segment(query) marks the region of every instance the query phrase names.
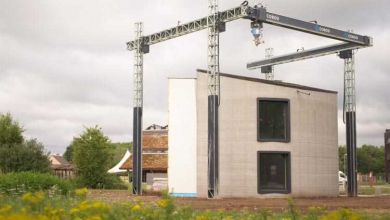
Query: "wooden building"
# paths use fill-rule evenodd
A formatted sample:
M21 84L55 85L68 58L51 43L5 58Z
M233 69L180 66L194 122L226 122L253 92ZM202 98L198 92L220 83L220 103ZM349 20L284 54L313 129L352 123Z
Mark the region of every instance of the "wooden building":
M73 178L74 174L74 166L64 158L62 156L58 155L50 155L49 158L51 165L52 170L55 175L61 178Z
M168 126L151 125L143 131L143 141L142 164L142 168L143 172L142 177L142 182L145 182L150 185L153 183L153 178L167 178L168 160ZM133 161L131 154L128 159L123 164L120 169L130 172L132 171Z

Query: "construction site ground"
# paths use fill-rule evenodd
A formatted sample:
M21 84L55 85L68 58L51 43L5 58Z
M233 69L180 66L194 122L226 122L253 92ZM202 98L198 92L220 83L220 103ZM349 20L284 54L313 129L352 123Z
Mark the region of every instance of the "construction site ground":
M351 198L345 196L333 197L305 198L294 198L294 203L296 207L302 211L306 210L310 207L321 207L330 210L341 208L346 208L370 212L388 212L390 209L390 195L384 195L380 196L362 196ZM175 203L179 206L188 206L197 209L204 209L217 210L221 209L230 210L240 210L245 209L252 210L269 209L275 211L281 211L288 206L288 198L267 198L263 199L255 198L231 198L217 199L195 198L176 198ZM130 191L112 190L91 190L88 196L90 199L99 200L103 200L109 202L135 202L152 203L162 198L158 195L152 195L136 196L132 195Z

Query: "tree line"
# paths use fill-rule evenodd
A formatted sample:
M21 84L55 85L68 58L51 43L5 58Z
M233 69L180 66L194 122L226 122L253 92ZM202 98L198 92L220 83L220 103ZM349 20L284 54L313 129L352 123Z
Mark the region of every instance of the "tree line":
M26 139L23 135L24 130L17 122L13 120L11 114L0 114L0 173L17 172L25 171L46 172L50 172L50 162L48 158L48 152L45 152L43 144L39 142L35 139Z
M100 127L96 126L95 127L85 128L83 132L73 139L70 145L66 150L64 154L65 159L71 161L75 166L77 176L75 180L79 186L84 186L94 188L115 188L115 185L120 185L121 183L118 177L107 173L108 169L118 162L125 152L127 148L131 148L131 144L127 143L117 144L119 143L112 143L110 139L105 135ZM24 130L22 126L9 114L0 114L0 173L6 173L27 171L45 173L51 172L49 157L50 153L44 148L43 144L35 139L27 139L23 136Z
M357 171L363 174L367 174L372 171L374 175L378 176L382 176L384 173L385 150L384 146L364 145L357 148ZM347 152L345 146L339 146L338 150L339 160L339 171L345 171L346 167L346 162L347 158L346 156Z

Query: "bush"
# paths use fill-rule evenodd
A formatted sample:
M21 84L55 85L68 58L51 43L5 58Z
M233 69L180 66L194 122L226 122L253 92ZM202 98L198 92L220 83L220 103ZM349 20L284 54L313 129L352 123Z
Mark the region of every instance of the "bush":
M62 194L67 194L74 188L74 184L67 180L62 180L57 177L50 174L44 173L22 172L17 173L9 173L0 175L0 193L11 195L16 194L21 194L25 192L31 192L40 191L53 190L57 191Z
M48 158L48 153L45 153L43 145L33 138L32 140L25 141L25 142L21 144L16 144L6 145L4 144L0 145L0 169L3 173L18 172L26 171L39 172L45 173L50 172L50 162Z
M115 175L108 174L104 176L102 181L97 184L94 188L99 189L128 189L128 187L119 177ZM88 186L88 180L86 183L84 178L82 178L78 177L77 179L76 177L76 185L79 187L83 187Z
M15 172L27 171L42 172L50 172L50 162L48 158L48 154L45 150L43 144L37 141L36 139L26 140L23 137L23 128L14 120L10 114L4 114L6 115L0 113L0 172L4 173Z
M104 180L104 185L102 185L102 188L107 189L128 189L128 185L125 184L118 176L114 175L107 175Z
M79 137L75 137L72 142L73 152L73 161L77 169L77 173L78 183L83 184L80 186L84 186L90 188L102 188L102 185L106 185L111 182L107 180L107 170L110 168L109 163L112 157L110 150L111 143L107 136L104 135L101 128L95 127L87 128Z

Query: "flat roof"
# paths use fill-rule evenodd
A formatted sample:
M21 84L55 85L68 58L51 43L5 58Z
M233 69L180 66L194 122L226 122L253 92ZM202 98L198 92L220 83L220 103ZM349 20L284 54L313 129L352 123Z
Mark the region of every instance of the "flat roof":
M282 82L283 81L268 80L257 78L248 77L244 76L235 75L231 74L223 73L220 72L220 76L232 78L236 79L249 81L256 82L273 85L287 87L305 90L320 92L328 93L332 93L337 94L338 92L336 91L328 90L312 87L297 84ZM209 71L202 69L197 69L197 72L206 73Z

